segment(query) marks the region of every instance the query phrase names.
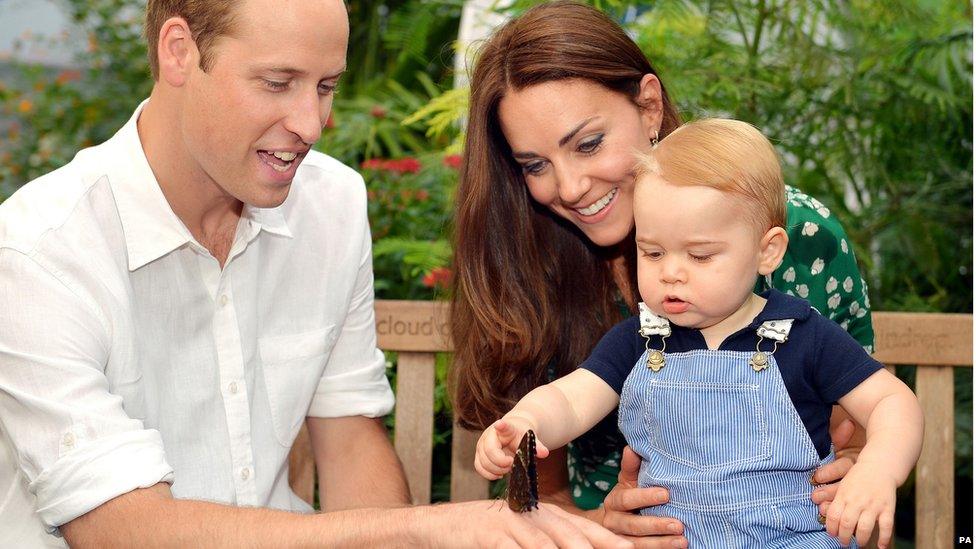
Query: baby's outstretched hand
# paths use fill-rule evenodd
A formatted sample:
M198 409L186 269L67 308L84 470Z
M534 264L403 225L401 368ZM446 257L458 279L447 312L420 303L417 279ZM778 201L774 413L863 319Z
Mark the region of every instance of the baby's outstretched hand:
M529 422L521 418L513 417L507 417L497 421L486 429L481 436L477 444L474 466L478 473L488 480L497 480L510 471L514 461L514 456L522 437L526 431L534 427ZM536 454L538 458L546 458L550 452L537 438L536 445Z
M860 544L867 543L877 522L879 530L878 548L884 549L889 546L892 534L896 495L897 481L885 468L859 462L855 464L840 483L834 500L830 503L826 513L826 529L829 534L839 538L840 542L846 546L850 543L852 534Z

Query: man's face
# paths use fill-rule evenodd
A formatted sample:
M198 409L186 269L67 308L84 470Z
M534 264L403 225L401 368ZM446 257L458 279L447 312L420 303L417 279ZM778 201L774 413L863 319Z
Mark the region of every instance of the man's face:
M346 12L341 0L245 0L238 5L231 33L216 40L213 46L213 63L207 72L195 67L185 85L181 125L183 141L194 164L189 167L198 179L213 182L221 193L256 207L275 207L285 201L297 168L312 145L318 140L331 110L334 89L344 69L349 30Z

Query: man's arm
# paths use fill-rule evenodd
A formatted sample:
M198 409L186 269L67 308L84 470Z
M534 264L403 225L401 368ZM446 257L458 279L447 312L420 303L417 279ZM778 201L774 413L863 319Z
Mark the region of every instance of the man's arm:
M307 421L319 482L319 496L323 511L329 511L367 507L396 507L410 504L410 495L402 467L391 443L382 420L360 416L334 418L319 418L309 417Z
M449 547L528 547L561 546L630 547L628 543L590 522L545 505L533 513L517 514L497 502L479 501L458 504L392 509L365 509L306 515L256 508L239 508L205 502L173 499L166 483L149 488L136 490L115 498L61 527L65 540L73 547L207 547L301 547L318 546L341 547L402 546Z

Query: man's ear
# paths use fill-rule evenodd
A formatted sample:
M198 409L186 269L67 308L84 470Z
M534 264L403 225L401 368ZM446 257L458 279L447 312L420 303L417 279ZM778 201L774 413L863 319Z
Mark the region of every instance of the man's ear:
M157 47L160 80L165 82L172 86L177 87L184 85L192 69L199 65L199 52L186 21L180 17L171 17L165 21L161 27Z
M789 239L787 234L782 227L773 227L764 234L760 242L760 260L758 274L765 276L770 274L778 268L782 261L787 249Z

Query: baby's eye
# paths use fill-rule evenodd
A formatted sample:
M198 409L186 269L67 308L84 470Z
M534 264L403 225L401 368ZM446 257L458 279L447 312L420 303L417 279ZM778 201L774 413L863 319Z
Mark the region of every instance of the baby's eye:
M652 260L657 260L663 257L663 252L657 251L647 251L649 252L644 252L644 256Z
M694 261L699 262L706 262L712 258L714 254L695 254L689 253L689 255Z
M263 81L266 86L273 91L281 91L285 90L288 86L290 82L284 81L278 81L274 80L264 79Z

